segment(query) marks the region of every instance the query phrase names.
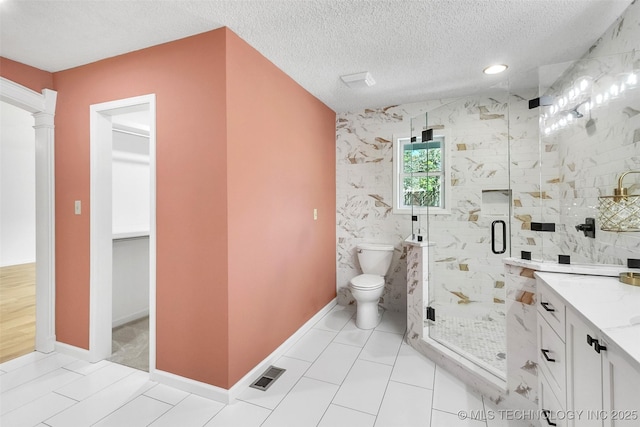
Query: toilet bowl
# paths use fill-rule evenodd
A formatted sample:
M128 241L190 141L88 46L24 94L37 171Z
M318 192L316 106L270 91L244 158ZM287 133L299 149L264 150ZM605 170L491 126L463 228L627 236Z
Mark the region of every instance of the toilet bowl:
M356 301L356 326L361 329L371 329L377 326L380 320L380 316L378 308L378 302L383 293L385 282L384 276L387 272L390 266L393 255L394 248L392 245L370 244L359 244L357 247L359 261L363 273L350 280L349 287L353 296Z

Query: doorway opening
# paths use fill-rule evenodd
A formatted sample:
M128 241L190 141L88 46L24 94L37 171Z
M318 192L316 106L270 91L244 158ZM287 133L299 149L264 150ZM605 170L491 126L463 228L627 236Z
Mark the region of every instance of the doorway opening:
M0 363L4 362L29 353L35 350L36 321L36 164L34 117L30 112L0 100L0 304Z
M54 351L56 343L55 334L55 224L54 151L55 147L54 128L57 93L49 89L44 89L38 93L10 80L0 77L0 100L32 114L35 133L35 288L35 350L46 353Z
M90 328L90 361L106 359L149 372L155 370L155 273L156 255L155 214L155 95L146 95L91 106L91 211Z

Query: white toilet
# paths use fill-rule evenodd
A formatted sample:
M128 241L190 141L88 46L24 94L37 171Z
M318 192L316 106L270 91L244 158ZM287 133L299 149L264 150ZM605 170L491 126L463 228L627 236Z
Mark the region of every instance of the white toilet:
M356 326L361 329L371 329L377 326L380 319L378 311L378 302L384 291L385 280L384 278L391 264L394 249L393 245L363 243L357 245L357 253L359 261L363 274L354 277L349 283L349 287L356 302Z

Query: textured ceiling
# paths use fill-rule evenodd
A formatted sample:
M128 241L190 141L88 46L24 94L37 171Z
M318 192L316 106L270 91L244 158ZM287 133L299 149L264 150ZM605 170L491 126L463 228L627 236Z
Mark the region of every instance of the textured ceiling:
M628 6L632 0L377 0L288 0L133 1L129 0L94 1L59 1L4 0L0 5L0 55L44 70L54 72L221 27L227 26L310 92L334 110L340 112L467 94L499 82L506 75L486 76L481 72L484 67L495 62L510 64L507 76L517 76L537 66L576 59L582 56ZM350 89L341 82L339 75L370 71L377 83L370 88Z

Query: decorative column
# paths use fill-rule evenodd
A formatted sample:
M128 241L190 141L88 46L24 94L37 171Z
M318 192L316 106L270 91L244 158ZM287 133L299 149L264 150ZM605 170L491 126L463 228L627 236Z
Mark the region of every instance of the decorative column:
M36 288L36 337L35 346L36 350L47 353L53 351L56 339L55 334L55 166L54 121L57 92L45 88L42 94L44 98L43 110L33 113L35 122L36 180Z

